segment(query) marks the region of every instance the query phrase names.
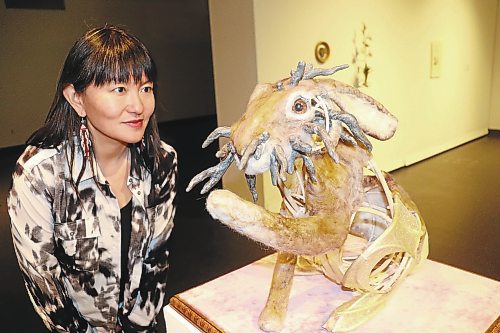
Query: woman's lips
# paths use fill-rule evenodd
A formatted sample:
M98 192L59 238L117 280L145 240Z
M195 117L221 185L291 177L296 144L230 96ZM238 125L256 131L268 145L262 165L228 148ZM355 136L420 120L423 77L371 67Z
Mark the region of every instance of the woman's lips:
M143 124L143 120L141 119L137 119L139 120L133 120L125 122L124 123L129 126L133 128L141 128Z

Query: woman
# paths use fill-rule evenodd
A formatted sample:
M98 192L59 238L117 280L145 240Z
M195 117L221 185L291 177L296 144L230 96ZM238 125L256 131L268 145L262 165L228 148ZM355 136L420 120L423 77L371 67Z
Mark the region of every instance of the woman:
M171 147L160 141L154 112L157 77L155 65L149 52L142 42L122 29L112 26L105 26L89 31L74 44L67 57L60 75L55 96L44 126L33 133L27 142L28 146L18 161L8 201L15 250L31 301L49 330L55 332L156 332L155 317L163 306L168 265L166 244L173 226L175 186L177 168L176 153Z

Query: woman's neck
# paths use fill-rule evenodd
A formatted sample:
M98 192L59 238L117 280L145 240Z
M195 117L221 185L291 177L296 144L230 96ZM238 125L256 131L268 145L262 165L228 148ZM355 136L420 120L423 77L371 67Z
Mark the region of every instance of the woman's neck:
M100 170L110 186L112 192L118 201L120 208L126 205L130 200L132 194L127 185L127 179L130 173L130 160L128 157L129 150L127 144L108 137L98 131L94 131L93 136L94 152L96 160Z
M95 150L96 159L100 169L109 184L112 192L118 201L119 207L122 208L130 201L132 194L127 185L127 179L130 173L130 160L128 157L128 151L127 146L123 146L121 147L115 147L115 149L110 149L113 147L105 147L105 149L100 148Z
M127 164L128 154L128 148L126 145L118 144L113 146L107 145L96 145L94 148L94 152L96 160L103 173L106 178L109 174L113 174Z

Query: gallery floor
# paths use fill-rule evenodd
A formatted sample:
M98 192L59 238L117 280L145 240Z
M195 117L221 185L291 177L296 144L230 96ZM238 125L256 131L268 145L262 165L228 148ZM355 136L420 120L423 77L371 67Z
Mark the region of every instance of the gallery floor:
M426 222L430 237L430 259L444 263L491 278L500 280L500 236L500 133L491 131L489 135L411 166L391 172L410 194L418 206ZM163 123L161 129L162 138L178 149L180 174L177 216L175 220L176 225L171 238L170 272L167 292L169 296L198 285L245 265L273 251L235 234L210 218L204 208L205 197L195 192L185 193L184 189L193 175L206 168L216 164L215 146L202 150L200 146L205 137L217 125L214 117ZM34 312L24 288L13 251L5 199L10 182L10 176L16 159L20 152L19 148L0 149L0 260L1 264L0 285L0 312L1 332L25 332L30 333L45 332L41 321Z

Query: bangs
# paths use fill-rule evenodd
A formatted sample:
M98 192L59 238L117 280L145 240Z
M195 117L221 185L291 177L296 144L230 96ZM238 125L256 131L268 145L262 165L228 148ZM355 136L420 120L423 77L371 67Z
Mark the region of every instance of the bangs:
M144 74L149 81L156 83L157 77L155 64L149 53L143 44L137 39L129 35L125 35L115 30L107 30L91 35L89 40L92 50L85 62L83 72L86 77L82 81L97 86L101 86L108 83L126 83L132 80L135 82L140 82Z

